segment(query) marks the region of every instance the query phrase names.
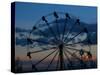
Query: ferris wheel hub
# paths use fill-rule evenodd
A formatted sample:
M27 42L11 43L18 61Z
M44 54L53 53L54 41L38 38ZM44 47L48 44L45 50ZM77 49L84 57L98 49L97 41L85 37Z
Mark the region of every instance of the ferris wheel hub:
M61 44L58 46L60 50L62 50L64 46L65 45Z

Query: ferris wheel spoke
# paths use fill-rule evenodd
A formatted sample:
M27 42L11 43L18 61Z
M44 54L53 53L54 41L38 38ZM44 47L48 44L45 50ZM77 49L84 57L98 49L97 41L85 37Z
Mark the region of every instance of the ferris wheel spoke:
M53 47L49 49L37 50L39 51L30 52L31 54L41 52L50 51L54 49L56 49L56 47Z
M88 46L89 48L89 52L91 51L91 47L90 46L91 42L87 40L84 40L82 41L70 44L66 44L65 47L70 49L79 50L77 49L76 49L68 47L69 46L75 45L76 44L80 44L80 43ZM84 52L88 52L88 51L84 51ZM85 44L86 43L88 44Z
M65 42L65 46L69 46L82 43L82 44L87 41L82 40L84 41L77 42L70 44L66 44Z
M34 39L28 38L27 40L32 43L37 42L38 43L47 44L54 45L49 42L43 41L38 39Z
M58 41L59 41L55 34L55 33L51 27L50 26L48 22L44 16L42 18L43 22L44 20L49 29L51 33L57 42Z
M84 32L82 31L80 32L73 37L71 39L67 40L67 44L68 43L74 39L75 38L82 33ZM65 41L66 41L66 40L65 39Z
M64 68L65 70L66 68L65 61L63 62Z
M83 44L88 46L89 48L89 52L91 49L91 47L90 47L92 43L91 42L89 38L86 40L85 40L77 42L70 44L66 44L65 42L65 46L69 46L77 44ZM88 44L85 44L86 43Z
M71 50L74 51L80 52L82 50L73 48L67 47L66 48ZM89 52L87 51L83 50L85 51L83 52Z
M50 53L50 54L46 56L35 64L35 66L42 62L43 61L48 57L53 54L56 50Z
M69 30L66 37L65 37L64 41L67 40L70 33L73 29L73 27L77 24L80 25L80 20L78 18L75 23L75 24L73 24L71 28Z
M65 51L64 52L65 57L66 56L68 63L69 61L70 67L72 65L72 61L71 63L70 59Z
M38 28L36 29L44 36L42 37L48 38L48 35L43 31ZM55 39L54 41L51 42L56 43Z
M73 25L69 30L67 33L66 38L65 36L64 41L67 40L70 33L72 31L75 24L73 24Z
M75 53L71 53L71 52L65 49L65 51L69 53L71 56L80 61L81 59L77 57Z
M66 48L71 50L74 51L79 51L81 50L73 48L67 47Z
M56 20L55 21L58 34L59 39L60 41L60 34L58 21L59 16L58 15L55 11L53 14Z
M60 41L60 33L58 23L56 19L56 24L58 35Z
M54 60L58 53L57 51L56 54L54 56L46 69L47 70L48 70Z
M56 66L56 71L58 69L59 63L59 55L58 58Z
M65 22L62 35L62 40L64 40L64 36L66 31L67 24L66 24L68 19L71 19L68 13L65 14L66 19L65 17Z
M66 30L67 24L65 22L64 26L62 35L62 39L63 41L64 37Z

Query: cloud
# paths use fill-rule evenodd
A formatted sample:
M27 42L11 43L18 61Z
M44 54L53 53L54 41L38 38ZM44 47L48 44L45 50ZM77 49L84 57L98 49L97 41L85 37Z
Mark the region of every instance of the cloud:
M16 33L15 31L16 35L16 45L25 46L27 45L26 35L29 35L29 31L30 33L31 29L26 29L22 28L24 29L16 27ZM37 30L33 32L35 33L31 33L33 34L32 37L34 37L34 38L39 40L42 41L47 41L48 43L48 39L50 41L54 34L51 34L51 32L49 28L49 27L44 28L46 27L44 27L40 28L42 27L38 28L44 32L44 34ZM84 24L87 29L89 33L90 37L89 37L92 42L92 44L96 44L97 42L97 24L88 24L81 22L81 28L82 26L83 28L82 24L83 26ZM60 19L59 21L58 19L59 25L60 35L61 35L64 29L65 19ZM50 25L50 26L53 30L56 36L58 37L58 34L56 24L54 20ZM65 35L66 37L67 29L69 29L75 22L76 21L72 19L68 22L67 23L68 26L66 27L66 31ZM75 25L72 31L72 32L79 33L80 31L80 29L77 29L77 25L76 27ZM43 35L46 34L46 36ZM44 44L39 44L42 45ZM82 36L81 34L80 36ZM42 35L42 39L41 37Z
M17 36L16 38L16 45L25 46L27 45L27 40L25 38L19 39Z

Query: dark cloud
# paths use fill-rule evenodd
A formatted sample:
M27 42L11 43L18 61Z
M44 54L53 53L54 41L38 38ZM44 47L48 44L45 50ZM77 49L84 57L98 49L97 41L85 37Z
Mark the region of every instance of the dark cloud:
M16 45L25 46L27 45L27 40L23 38L21 39L20 39L16 37Z
M88 24L81 22L80 23L81 27L85 26L87 29L89 33L89 39L91 40L92 44L97 44L97 24ZM29 35L28 31L29 32L32 30L28 30L16 27L16 33L18 33L20 37L21 39L20 40L17 36L16 39L16 45L26 46L27 44L27 40L25 38L21 38L22 37L26 36L22 33L28 33ZM45 28L41 30L47 35L45 37L44 34L37 30L33 32L35 33L33 33L34 35L33 36L37 35L42 36L40 35L44 36L44 38L40 38L37 40L42 41L49 42L47 41L51 39L50 38L54 36L51 32L49 28ZM60 34L62 34L61 31L62 33L64 29L65 19L62 19L58 20L59 24L59 28ZM51 25L50 23L52 29L57 37L60 35L58 34L56 24L54 20ZM65 35L66 35L68 29L70 29L70 28L75 22L76 21L72 19L68 21L67 24ZM80 31L81 30L76 28L78 28L77 25L75 25L72 31L73 32L79 33ZM44 44L39 44L42 45Z

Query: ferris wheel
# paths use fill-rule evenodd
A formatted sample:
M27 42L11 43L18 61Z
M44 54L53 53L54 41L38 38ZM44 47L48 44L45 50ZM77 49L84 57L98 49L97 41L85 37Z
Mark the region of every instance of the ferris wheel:
M27 38L27 55L31 61L31 63L33 71L50 70L59 70L70 69L74 69L79 66L79 68L83 68L87 66L86 65L83 58L85 56L88 58L86 59L90 59L92 58L91 47L91 43L92 43L89 37L89 32L85 25L85 23L81 22L79 18L76 17L71 14L63 12L58 12L54 11L54 12L41 17L36 23L37 24L33 25L32 29L29 34ZM41 65L45 66L42 68L40 68ZM33 61L36 60L38 61Z

